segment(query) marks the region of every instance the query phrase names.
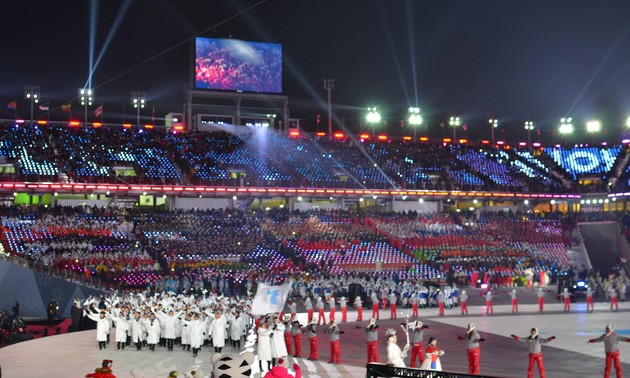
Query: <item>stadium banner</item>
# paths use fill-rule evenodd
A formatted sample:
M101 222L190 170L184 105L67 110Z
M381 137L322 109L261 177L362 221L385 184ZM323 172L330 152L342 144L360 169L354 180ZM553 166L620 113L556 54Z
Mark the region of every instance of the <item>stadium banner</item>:
M252 303L252 315L264 315L264 314L281 312L283 309L285 304L291 287L291 283L278 286L272 286L262 283L258 283L258 289Z

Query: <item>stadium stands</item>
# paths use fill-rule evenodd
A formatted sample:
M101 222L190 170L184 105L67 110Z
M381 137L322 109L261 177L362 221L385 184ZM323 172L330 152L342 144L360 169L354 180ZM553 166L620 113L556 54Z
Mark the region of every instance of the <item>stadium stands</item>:
M578 180L586 176L606 181L614 175L613 169L620 163L621 147L549 147L542 150L511 149L506 146L447 144L435 141L379 140L330 139L306 134L296 138L287 137L272 130L259 129L248 134L236 135L223 131L200 133L168 133L164 131L114 127L89 128L60 125L33 126L4 123L0 127L6 135L0 143L0 154L6 163L0 174L2 180L48 182L173 184L284 187L445 190L484 190L535 193L563 193L579 191ZM629 172L626 165L620 172Z
M564 225L560 220L544 219L511 215L473 214L450 216L444 214L418 215L385 214L370 216L344 211L291 212L284 210L270 211L264 214L234 210L176 212L133 211L127 214L85 213L70 213L58 208L50 210L38 209L2 217L2 242L5 251L69 276L96 277L112 287L137 288L166 284L165 279L183 283L175 291L189 286L196 280L206 281L217 274L227 274L227 279L242 281L246 275L274 273L307 272L389 274L438 281L453 275L462 283L468 282L474 271L484 274L489 283L506 285L528 268L550 272L563 269L569 264L563 239Z

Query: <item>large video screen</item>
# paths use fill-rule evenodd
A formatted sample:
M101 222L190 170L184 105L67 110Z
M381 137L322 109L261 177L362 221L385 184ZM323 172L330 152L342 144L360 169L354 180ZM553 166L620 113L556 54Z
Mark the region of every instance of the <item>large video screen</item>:
M229 39L196 38L195 67L195 80L197 89L274 93L282 93L282 48L280 44L253 42Z

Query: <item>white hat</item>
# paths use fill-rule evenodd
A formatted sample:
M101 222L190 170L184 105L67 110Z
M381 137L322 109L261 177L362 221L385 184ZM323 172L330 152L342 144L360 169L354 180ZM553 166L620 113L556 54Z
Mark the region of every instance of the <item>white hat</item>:
M332 320L329 324L330 324L330 328L332 328L336 326L337 326L337 324L336 320Z
M607 335L613 332L614 330L614 326L610 323L606 325L606 333Z
M512 293L516 293L516 289L512 289Z
M568 292L568 288L565 287L564 290L564 292Z
M388 330L387 328L386 334L385 332L387 338L394 336L396 336L396 330L391 328L389 328Z
M474 331L476 327L476 324L472 322L468 324L467 333Z
M538 334L538 328L536 327L532 327L531 331L529 332L533 331L535 332L534 335L535 336L539 335Z
M369 319L368 326L373 325L374 325L376 320L374 318L370 318L372 319Z
M314 316L308 324L311 325L317 324L317 321Z
M462 290L462 294L466 294L466 290Z
M345 298L346 297L342 296L341 295L340 300L345 300Z
M308 296L305 301L306 302L310 302L311 300L310 296L309 298Z
M416 328L421 328L423 326L423 322L419 320L416 320L414 323L413 327Z

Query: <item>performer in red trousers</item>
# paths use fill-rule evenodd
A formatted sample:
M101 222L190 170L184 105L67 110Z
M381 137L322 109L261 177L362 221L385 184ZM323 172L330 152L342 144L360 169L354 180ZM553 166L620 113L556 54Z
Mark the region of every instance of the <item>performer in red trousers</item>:
M328 299L327 301L328 303L330 312L329 313L329 320L330 322L335 320L336 306L336 302L334 296L331 295Z
M615 288L611 288L609 291L609 295L611 300L610 305L610 309L613 311L617 311L619 310L618 303L618 294Z
M544 293L543 288L539 288L538 291L537 295L539 308L539 312L543 312L544 306Z
M606 326L605 333L596 339L590 339L588 343L604 342L606 361L604 374L604 378L610 378L611 365L614 363L616 371L616 378L622 378L622 370L619 357L620 354L618 346L618 341L630 342L630 338L618 335L614 330L613 324L607 324Z
M342 296L338 301L340 305L342 317L341 322L347 322L347 302L346 298Z
M304 304L303 305L306 309L308 317L307 320L308 323L310 323L313 318L313 305L310 297L307 297Z
M375 319L373 318L369 320L367 327L364 328L366 333L367 339L367 363L378 362L378 331L377 331L379 327L376 323ZM358 326L355 328L360 329L363 327Z
M418 317L418 307L419 299L417 293L413 292L411 297L409 301L411 303L412 309L412 317Z
M318 297L317 299L316 308L318 312L318 317L317 324L320 325L320 321L322 324L326 324L325 319L325 310L324 303L322 297Z
M410 367L416 367L416 359L419 359L421 365L423 363L425 358L422 341L423 339L423 333L424 329L428 329L429 327L425 325L420 321L416 321L409 324L410 336L411 352L411 356Z
M564 311L570 311L571 299L571 297L574 295L568 291L568 288L565 288L564 287L563 292L561 295L563 299L564 307Z
M379 319L379 301L376 295L376 294L373 293L371 298L372 302L372 308L373 312L372 314L372 318Z
M329 328L327 331L329 335L330 347L330 358L328 362L330 363L341 364L340 349L340 344L339 335L345 333L339 329L335 320L330 322Z
M298 317L293 317L292 320L291 332L295 348L295 353L293 356L297 358L302 358L302 350L301 346L302 340L302 327L297 318ZM287 348L288 351L288 345Z
M317 321L313 318L309 323L307 328L310 347L310 353L308 359L312 361L318 360L318 344L317 325Z
M518 313L518 297L516 289L513 289L510 295L511 295L512 310L513 314L514 312Z
M464 314L468 315L467 303L468 295L467 295L465 290L462 290L462 294L460 295L461 313L463 316Z
M528 378L533 378L534 364L536 362L539 370L540 378L545 378L546 376L542 356L541 345L549 342L555 339L555 335L548 338L541 338L538 333L538 329L535 327L530 330L530 336L521 338L521 337L515 335L511 335L515 340L529 344L529 357Z
M587 312L591 312L594 310L593 295L592 290L589 286L586 291L586 296Z
M389 302L390 306L390 319L395 319L397 318L396 313L396 309L397 297L395 293L393 291L388 297Z
M487 290L489 291L485 294L486 304L486 313L489 314L493 314L493 309L492 300L494 296L490 290Z
M480 347L479 343L486 340L477 333L475 323L469 323L467 329L465 336L458 336L458 340L465 341L468 358L469 366L468 374L479 374L479 363Z
M444 316L444 311L445 303L444 295L443 291L440 291L437 296L438 308L439 317L440 316Z
M360 296L357 296L354 302L354 305L357 310L357 317L356 321L362 321L363 313L363 304L362 300Z
M287 351L287 355L292 355L292 320L290 316L291 315L285 315L285 321L283 322L285 327L284 334L283 334L286 347Z

